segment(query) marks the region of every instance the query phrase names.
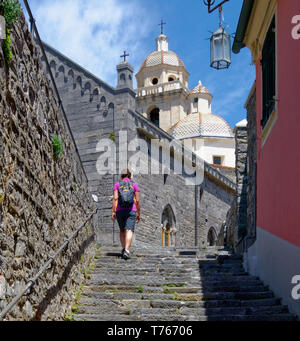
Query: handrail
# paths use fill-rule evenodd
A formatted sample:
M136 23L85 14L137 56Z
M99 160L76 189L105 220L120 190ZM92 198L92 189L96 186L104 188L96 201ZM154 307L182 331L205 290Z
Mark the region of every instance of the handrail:
M87 225L86 224L97 212L99 208L97 208L90 215L76 230L50 258L40 269L36 275L29 279L25 286L25 287L4 309L0 314L0 321L3 321L3 317L13 308L24 295L28 295L28 291L30 290L32 286L34 286L37 280L45 271L49 269L53 262L57 257L68 245L78 234L83 227Z
M58 105L61 110L70 135L77 153L78 158L80 158L78 148L68 120L64 108L55 80L48 60L42 41L41 41L39 33L36 25L36 21L33 16L32 12L27 0L23 0L28 13L30 21L31 27L31 32L34 31L36 38L37 41L40 47L47 69L48 72L50 76L55 93L58 101ZM82 169L84 174L86 178L87 181L88 179L84 168L82 165Z

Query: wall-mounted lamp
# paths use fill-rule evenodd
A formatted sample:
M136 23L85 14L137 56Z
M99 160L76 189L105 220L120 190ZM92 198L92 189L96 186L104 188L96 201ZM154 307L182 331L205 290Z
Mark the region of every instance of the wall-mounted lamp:
M230 1L228 0L224 0L220 3L214 7L212 9L212 5L213 7L216 1L214 0L203 0L204 4L208 7L208 12L211 13L218 8L221 7L224 3Z

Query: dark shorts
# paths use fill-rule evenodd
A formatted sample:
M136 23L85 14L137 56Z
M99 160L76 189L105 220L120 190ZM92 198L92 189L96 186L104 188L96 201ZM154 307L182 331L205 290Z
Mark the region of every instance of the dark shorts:
M137 212L136 212L129 210L123 210L116 212L116 215L120 230L130 230L134 232L135 231L135 227L137 215Z

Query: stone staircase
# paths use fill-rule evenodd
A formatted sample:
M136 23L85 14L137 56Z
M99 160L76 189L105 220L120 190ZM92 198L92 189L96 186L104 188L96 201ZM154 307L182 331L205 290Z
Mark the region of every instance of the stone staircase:
M193 249L166 249L158 248L150 250L133 248L131 259L126 261L120 258L120 248L102 248L97 255L96 266L82 291L78 306L73 318L78 321L82 320L91 321L292 321L297 320L280 301L257 277L249 276L242 267L242 257L238 255L230 255L227 251L211 248L200 251Z

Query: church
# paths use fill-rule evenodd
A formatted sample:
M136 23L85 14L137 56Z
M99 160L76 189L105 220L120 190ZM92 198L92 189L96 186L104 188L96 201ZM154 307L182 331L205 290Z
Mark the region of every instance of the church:
M188 81L189 75L183 62L174 51L169 50L168 43L168 39L166 35L162 34L156 38L156 51L152 52L143 62L136 76L138 88L136 90L137 95L136 100L136 107L138 111L156 125L167 132L177 140L187 142L196 154L210 164L227 167L235 168L235 141L233 131L227 122L221 117L212 113L212 104L213 96L205 86L200 82L190 91Z
M134 69L126 60L126 52L122 62L117 65L117 87L111 86L46 43L43 44L62 102L73 137L84 169L88 179L90 192L98 198L98 204L101 211L98 221L97 240L103 244L119 244L118 226L111 219L112 192L113 184L119 180L119 173L126 165L117 160L117 170L115 174L99 174L96 161L104 154L98 147L98 141L110 138L115 144L118 155L132 155L127 143L137 138L143 140L151 148L151 141L158 140L162 144L175 142L179 147L177 151L171 150L171 166L177 158L181 164L187 161L197 169L197 160L202 162L203 182L194 186L187 186L186 181L190 176L186 174L175 174L174 169L167 173L153 174L141 174L133 171L133 180L138 183L141 190L141 221L134 237L138 242L169 247L205 247L209 245L224 245L224 223L236 191L235 176L235 137L233 131L226 121L212 113L212 96L201 82L190 91L188 81L189 75L184 64L175 53L169 50L167 36L161 33L156 40L156 50L145 59L136 75L137 89L133 88ZM127 145L120 142L120 132L126 133ZM191 156L185 155L186 142ZM160 153L159 162L162 167L162 157ZM41 59L45 67L45 60L41 55ZM149 163L151 156L146 153Z

